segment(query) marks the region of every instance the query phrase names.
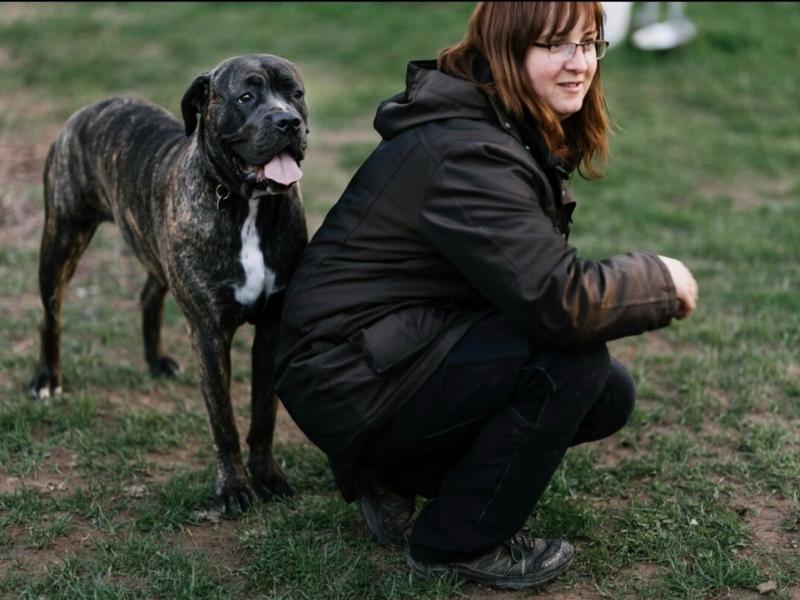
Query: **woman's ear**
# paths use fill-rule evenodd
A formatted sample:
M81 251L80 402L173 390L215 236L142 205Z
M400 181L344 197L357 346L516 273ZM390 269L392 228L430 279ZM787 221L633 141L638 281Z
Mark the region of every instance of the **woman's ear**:
M181 109L185 127L186 135L190 137L197 127L197 113L203 114L208 104L210 81L209 73L205 73L196 77L182 98Z

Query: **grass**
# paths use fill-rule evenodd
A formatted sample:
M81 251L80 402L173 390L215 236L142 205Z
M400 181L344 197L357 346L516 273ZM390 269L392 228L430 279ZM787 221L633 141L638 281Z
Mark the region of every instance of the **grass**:
M492 597L487 590L443 579L421 582L409 578L403 552L378 548L367 538L356 507L340 500L321 452L300 440L284 417L276 451L299 494L291 500L258 505L239 520L214 522L212 447L181 315L171 299L165 314L164 343L185 368L174 382L152 382L143 366L137 299L145 275L112 227L101 228L71 283L64 309L63 352L66 396L47 405L30 401L22 390L36 360L39 308L35 274L42 207L40 173L47 144L67 116L84 104L111 94L131 93L148 98L178 114L180 98L193 77L233 54L267 51L294 60L307 82L312 131L303 187L311 228L321 220L378 138L369 126L377 103L401 89L406 61L429 56L460 37L472 6L460 3L149 4L8 4L0 13L0 337L6 341L0 355L0 597L211 598L235 596L273 598L409 598ZM693 317L664 330L610 344L638 381L638 404L630 425L612 439L571 450L526 527L536 535L568 537L579 549L574 567L547 588L518 596L559 593L565 598L726 598L773 580L782 599L800 595L800 295L799 124L800 91L795 79L797 3L690 4L686 9L700 32L690 45L669 54L645 54L628 47L615 48L603 62L603 81L616 127L604 180L572 183L580 203L571 240L583 257L597 258L641 247L684 260L701 286L700 306ZM233 387L241 433L246 431L251 330L243 328L233 342Z

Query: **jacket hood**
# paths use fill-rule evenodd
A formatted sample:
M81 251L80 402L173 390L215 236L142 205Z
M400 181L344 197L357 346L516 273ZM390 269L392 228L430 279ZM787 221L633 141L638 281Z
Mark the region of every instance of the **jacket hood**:
M390 139L405 130L431 121L458 118L497 120L496 114L486 94L478 87L472 83L446 74L438 70L435 59L409 62L406 77L406 90L380 103L374 121L374 127L385 141Z
M453 118L481 119L494 121L513 122L515 126L509 133L531 148L541 165L550 172L554 171L559 179L569 179L571 171L559 157L551 153L544 142L533 119L529 116L520 122L510 117L501 106L479 87L473 83L438 71L436 60L419 60L408 63L406 78L406 90L380 103L374 121L374 127L384 140L389 140L405 130L428 122ZM493 80L488 63L485 59L476 64L479 80L489 82Z

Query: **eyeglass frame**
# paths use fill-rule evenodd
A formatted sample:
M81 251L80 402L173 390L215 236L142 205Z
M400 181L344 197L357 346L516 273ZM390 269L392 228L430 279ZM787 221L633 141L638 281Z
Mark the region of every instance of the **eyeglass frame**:
M595 53L594 58L599 61L604 57L607 52L610 43L606 40L593 40L579 43L569 42L559 42L543 43L533 42L531 46L548 49L550 58L554 60L553 57L552 46L562 45L571 47L570 55L562 61L564 62L571 60L575 55L578 46L580 46L586 57L586 48L590 45L595 45ZM597 44L601 44L603 48L602 54L598 54L597 49Z

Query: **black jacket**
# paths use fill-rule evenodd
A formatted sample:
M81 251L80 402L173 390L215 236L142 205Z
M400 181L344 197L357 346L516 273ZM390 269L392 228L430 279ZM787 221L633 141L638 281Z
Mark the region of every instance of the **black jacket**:
M380 104L374 123L383 140L361 167L306 249L286 291L277 362L277 392L293 419L313 442L328 454L345 498L353 499L352 478L362 443L415 393L473 322L493 311L500 312L543 347L576 348L668 325L677 306L673 284L663 263L651 252L636 252L600 261L580 260L566 240L570 209L562 200L558 160L548 154L532 127L516 124L477 86L438 71L433 60L409 64L406 91Z

